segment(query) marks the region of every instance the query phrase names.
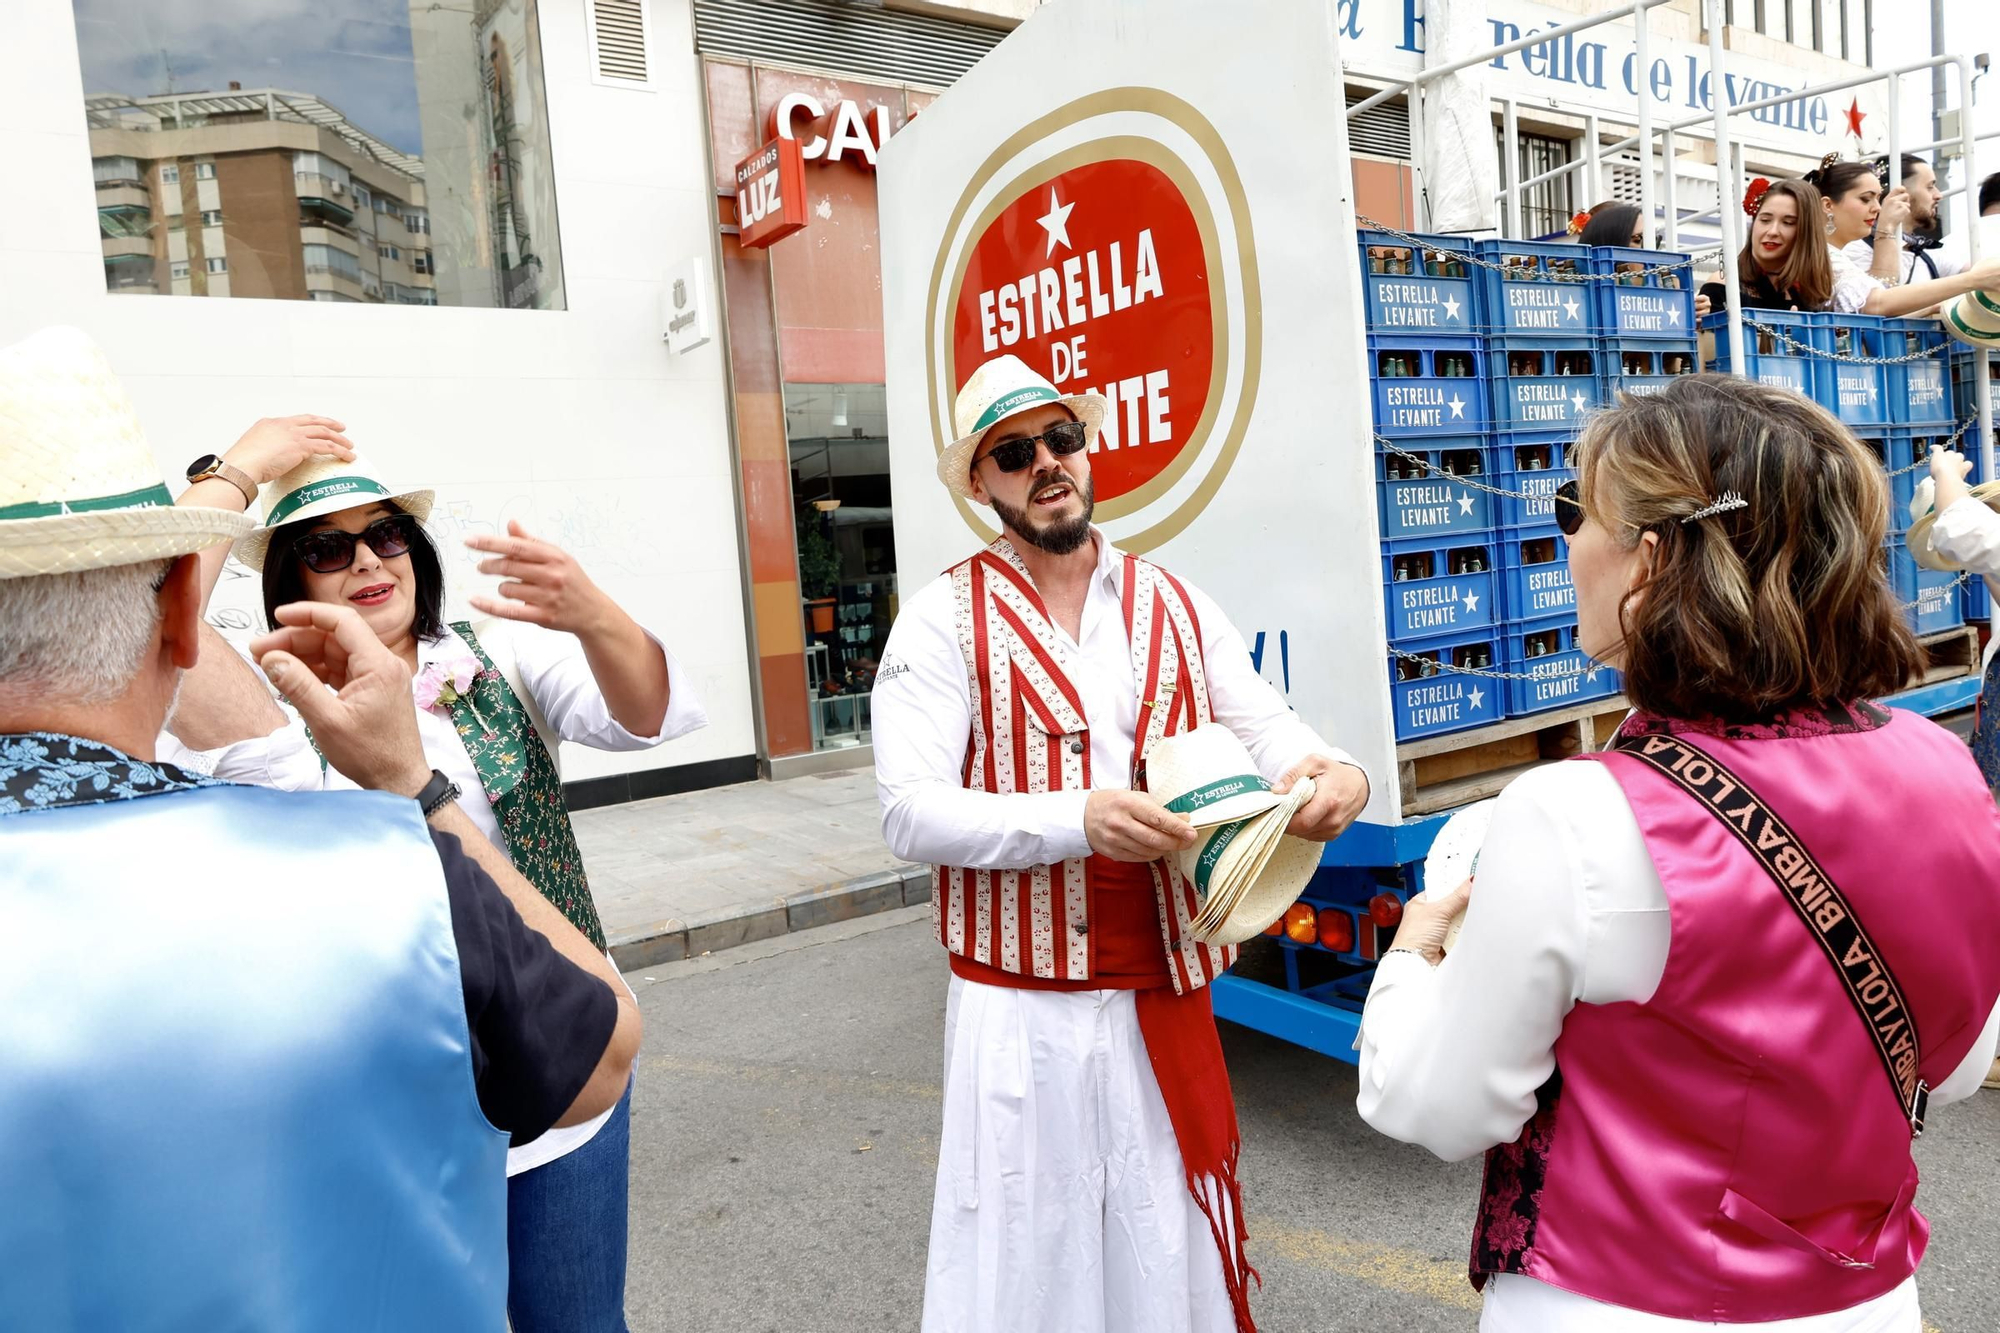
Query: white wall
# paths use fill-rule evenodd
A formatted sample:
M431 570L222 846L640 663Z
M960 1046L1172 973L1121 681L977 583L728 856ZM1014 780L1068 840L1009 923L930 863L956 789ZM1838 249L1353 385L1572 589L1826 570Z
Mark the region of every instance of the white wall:
M7 0L0 18L0 344L54 321L80 325L100 341L126 382L173 489L192 457L225 449L255 417L309 411L341 418L359 447L401 486L436 486L441 539L518 517L533 532L565 543L600 584L675 650L709 709L709 728L658 751L613 756L569 748L564 775L571 780L753 753L755 745L726 409L726 373L719 341L679 359L665 348L660 313L664 272L682 258L712 255L703 105L687 0L653 0L654 93L591 83L583 0L541 0L541 23L568 310L537 312L108 295L104 289L76 39L69 0ZM228 602L256 606L250 578L225 587ZM478 581L462 560L450 571L455 595Z

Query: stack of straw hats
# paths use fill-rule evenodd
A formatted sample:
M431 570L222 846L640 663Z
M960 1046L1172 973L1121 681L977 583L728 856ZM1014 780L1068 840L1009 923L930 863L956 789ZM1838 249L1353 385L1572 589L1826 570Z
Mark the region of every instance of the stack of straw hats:
M1313 793L1313 780L1304 776L1283 796L1273 792L1236 736L1223 725L1210 723L1159 742L1147 757L1148 789L1168 810L1188 820L1202 836L1194 846L1179 853L1179 869L1195 887L1202 903L1189 931L1197 940L1214 945L1235 945L1262 932L1302 895L1319 863L1322 844L1289 836L1283 831Z

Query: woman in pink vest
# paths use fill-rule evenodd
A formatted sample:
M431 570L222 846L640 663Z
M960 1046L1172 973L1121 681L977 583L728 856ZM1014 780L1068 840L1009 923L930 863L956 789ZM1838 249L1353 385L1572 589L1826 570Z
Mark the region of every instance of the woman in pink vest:
M1924 1113L1977 1090L2000 1034L2000 816L1964 744L1930 721L1868 702L1903 686L1923 661L1882 570L1888 488L1879 462L1829 414L1786 391L1703 375L1599 415L1577 441L1578 479L1558 493L1586 651L1621 670L1635 709L1610 751L1530 771L1500 796L1472 884L1410 907L1375 980L1361 1030L1359 1111L1374 1127L1454 1160L1488 1152L1471 1265L1488 1333L1649 1333L1724 1325L1799 1333L1920 1333L1914 1274L1928 1241L1909 1144ZM1445 958L1445 928L1470 897L1462 934Z

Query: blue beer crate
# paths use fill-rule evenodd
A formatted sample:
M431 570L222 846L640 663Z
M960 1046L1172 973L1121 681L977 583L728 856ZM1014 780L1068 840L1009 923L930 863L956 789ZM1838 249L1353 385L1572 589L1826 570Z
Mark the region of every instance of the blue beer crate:
M1934 354L1921 359L1885 367L1887 378L1886 388L1892 421L1897 423L1919 425L1955 423L1951 369L1949 365L1950 344L1936 319L1883 319L1885 355L1902 356L1930 349Z
M1568 563L1566 546L1558 529L1553 527L1503 530L1498 536L1503 617L1509 624L1575 617L1577 608L1576 594Z
M1953 404L1962 417L1977 416L1978 401L1973 382L1976 350L1953 342L1951 350L1951 367ZM1988 396L1994 407L1992 415L1996 423L2000 423L2000 356L1992 357L1992 373L1988 383Z
M1530 673L1532 679L1505 681L1505 707L1509 716L1521 716L1616 694L1621 687L1616 671L1594 664L1576 645L1576 621L1572 618L1508 625L1505 632L1507 671Z
M1570 465L1573 434L1557 432L1494 435L1492 452L1498 473L1497 487L1509 494L1495 498L1495 525L1503 529L1553 526L1556 521L1554 495L1563 482L1574 479L1575 471Z
M1889 542L1890 576L1898 601L1905 604L1905 614L1916 634L1926 635L1952 629L1965 623L1966 611L1954 572L1929 570L1918 566L1901 539Z
M1486 239L1476 242L1476 256L1500 267L1499 271L1483 267L1477 269L1485 327L1490 334L1547 337L1593 337L1599 330L1599 315L1590 276L1599 272L1593 250L1570 243Z
M1393 437L1456 435L1490 428L1484 340L1473 336L1370 335L1367 340L1374 419L1378 433Z
M1396 645L1404 652L1427 660L1411 661L1390 654L1389 661L1395 736L1399 742L1490 724L1505 717L1501 686L1499 680L1453 671L1452 667L1486 670L1498 666L1502 639L1497 629Z
M1899 534L1910 526L1907 507L1915 479L1913 475L1888 476L1902 465L1896 461L1909 446L1907 441L1896 441L1892 427L1857 428L1855 434L1860 443L1873 454L1883 468L1889 487L1887 522L1889 535Z
M1612 281L1592 284L1598 300L1597 322L1606 336L1686 340L1695 336L1694 287L1691 267L1658 271L1661 265L1689 263L1685 254L1618 247L1596 247L1594 253L1597 272L1612 274Z
M1825 356L1815 359L1814 398L1843 422L1852 426L1886 425L1892 423L1886 366L1841 360L1845 356L1881 357L1888 354L1891 342L1880 318L1865 315L1823 314L1815 317L1821 328L1818 344Z
M1576 433L1589 412L1604 405L1604 386L1600 377L1597 339L1535 338L1492 336L1487 339L1487 363L1494 428L1502 431L1559 432Z
M1783 342L1780 335L1807 347L1818 347L1819 330L1811 313L1756 310L1743 311L1744 331L1745 377L1767 385L1790 389L1808 398L1814 397L1815 364L1818 359ZM1734 373L1728 343L1727 314L1717 313L1699 320L1701 332L1714 334L1714 352L1708 369L1721 373Z
M1659 338L1607 337L1599 341L1599 364L1606 404L1616 403L1618 393L1646 395L1659 393L1679 377L1696 373L1699 367L1698 349L1694 339L1675 340Z
M1969 579L1962 589L1963 613L1967 621L1990 621L1992 617L1990 592L1985 580L1976 576Z
M1376 474L1381 538L1386 542L1417 538L1434 539L1485 533L1499 524L1497 496L1463 483L1467 478L1498 487L1494 454L1483 434L1446 438L1422 438L1398 441L1394 450L1376 447Z
M1381 554L1389 641L1397 644L1484 629L1498 620L1498 549L1490 532L1461 542L1411 541L1386 543Z
M1892 473L1901 473L1891 477L1892 498L1891 533L1901 533L1912 525L1909 510L1917 485L1931 475L1928 466L1913 466L1929 459L1933 446L1944 447L1950 444L1952 431L1940 424L1892 427L1888 431L1888 467ZM1978 460L1976 448L1968 451L1974 469L1967 479L1969 485L1978 485ZM1961 440L1957 447L1965 450L1968 441Z
M1470 252L1473 242L1467 238L1445 235L1416 235L1423 245L1413 246L1382 231L1364 230L1357 233L1368 327L1372 332L1471 335L1479 332L1482 322L1479 288L1468 260L1455 257Z

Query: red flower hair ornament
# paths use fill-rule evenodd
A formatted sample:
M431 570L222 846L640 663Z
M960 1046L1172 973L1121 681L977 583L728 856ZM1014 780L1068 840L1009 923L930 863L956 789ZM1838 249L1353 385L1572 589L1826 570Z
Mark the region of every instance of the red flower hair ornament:
M1587 211L1578 211L1568 222L1566 228L1567 234L1573 237L1581 234L1590 220L1591 214Z
M1762 199L1773 183L1766 178L1758 177L1750 182L1743 200L1743 208L1746 215L1754 218L1760 206Z

